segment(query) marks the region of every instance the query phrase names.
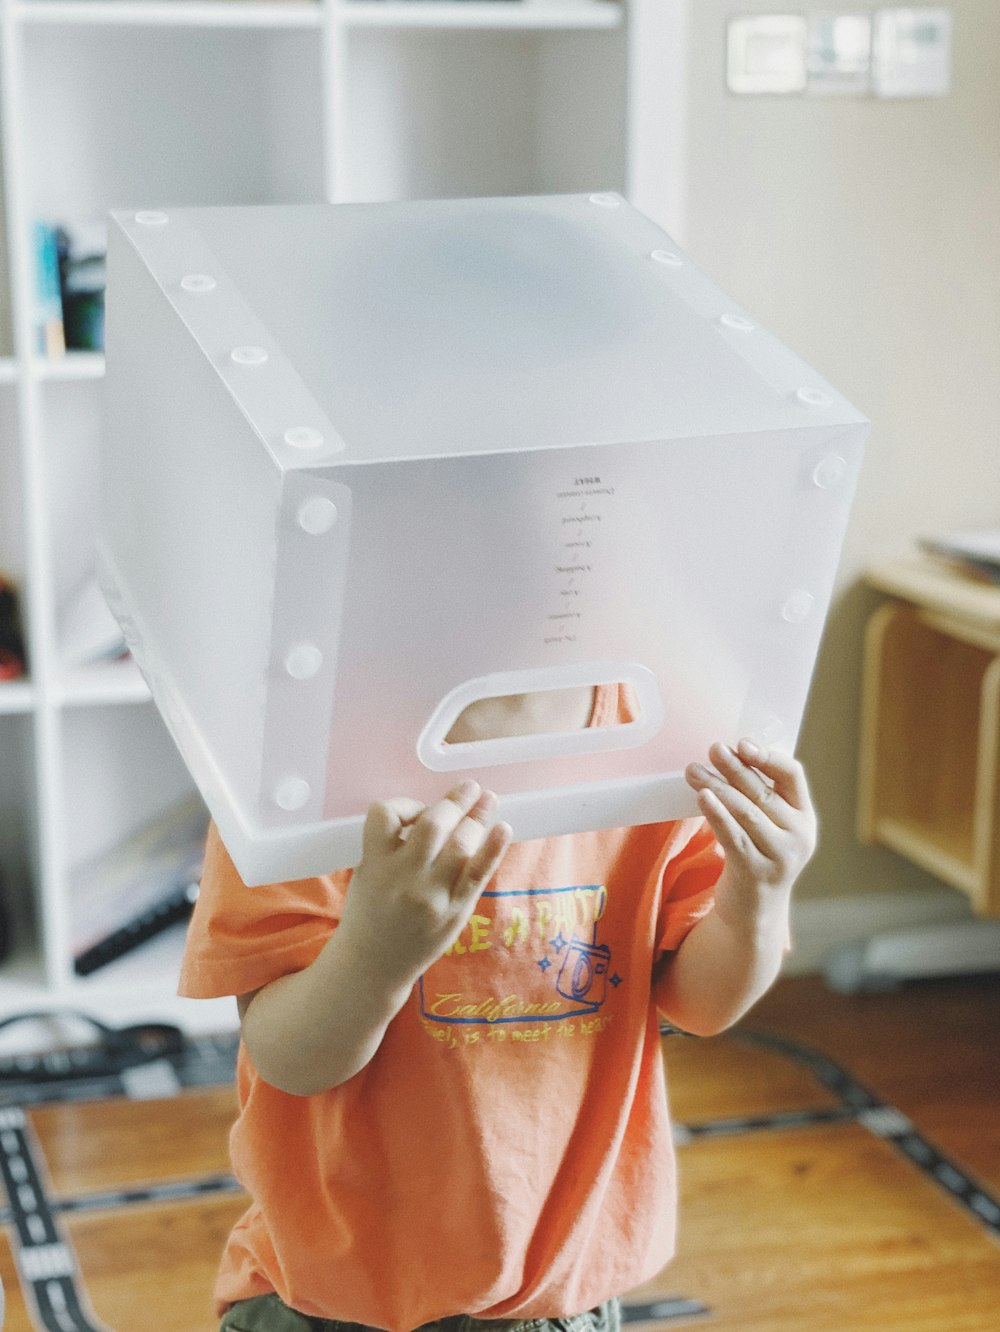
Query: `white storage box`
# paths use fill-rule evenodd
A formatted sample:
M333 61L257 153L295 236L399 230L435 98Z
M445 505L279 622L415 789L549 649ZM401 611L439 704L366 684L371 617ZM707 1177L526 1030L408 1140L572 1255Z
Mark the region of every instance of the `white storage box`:
M158 705L244 878L253 884L355 864L367 804L394 794L434 801L463 773L493 788L517 839L683 816L696 808L681 771L717 738L732 742L746 734L792 749L800 724L868 426L862 415L703 276L658 227L615 194L375 204L197 208L113 214L109 258L102 583ZM642 711L633 725L461 745L443 743L453 721L476 698L603 682L632 683Z

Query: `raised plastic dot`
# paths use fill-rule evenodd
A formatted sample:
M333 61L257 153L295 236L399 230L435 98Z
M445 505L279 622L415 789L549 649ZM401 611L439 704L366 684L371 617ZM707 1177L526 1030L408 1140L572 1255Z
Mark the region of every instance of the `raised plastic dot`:
M311 789L308 783L304 779L296 777L287 777L278 784L274 791L274 801L282 809L289 812L293 812L304 807L310 798Z
M163 212L154 210L143 210L135 213L135 221L139 224L145 226L161 226L167 224L169 219L167 214Z
M283 436L284 442L293 447L303 449L313 449L321 446L324 442L324 436L319 430L308 426L296 426L286 430Z
M810 615L814 602L814 597L806 591L797 591L790 596L782 608L782 618L789 623L801 623Z
M204 293L214 290L217 285L216 278L206 274L189 274L181 279L180 285L183 290L192 293Z
M750 706L745 712L740 724L740 734L766 747L773 744L779 744L785 739L785 726L779 717L762 703Z
M235 363L246 366L256 366L265 363L268 359L268 354L265 349L257 346L240 346L233 349L231 353L231 358Z
M819 389L808 387L802 387L797 390L796 396L799 402L810 407L827 407L831 405L833 400L827 393Z
M292 678L299 680L304 680L315 676L322 666L323 657L320 649L313 644L306 642L295 645L287 654L285 658L285 669Z
M723 326L731 330L744 333L748 333L753 331L754 327L753 323L744 317L733 313L725 313L719 318L719 323Z
M655 262L670 267L680 267L683 262L680 256L672 251L662 249L658 249L651 252L650 258Z
M316 496L303 503L298 512L298 522L301 529L311 535L322 535L332 528L338 516L336 505L326 497Z
M784 739L785 733L784 723L773 713L762 719L755 731L754 738L764 745L771 745L779 743Z
M819 462L813 471L812 480L817 487L825 489L834 487L842 481L846 473L847 467L846 459L837 454L831 454Z
M620 206L621 202L620 197L613 193L595 193L590 196L590 202L599 206L609 208L616 208Z

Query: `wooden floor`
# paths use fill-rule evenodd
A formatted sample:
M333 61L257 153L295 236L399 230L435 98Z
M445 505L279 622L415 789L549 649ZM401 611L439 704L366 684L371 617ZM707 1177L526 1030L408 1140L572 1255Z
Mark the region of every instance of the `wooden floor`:
M692 1327L729 1332L996 1332L1000 1327L1000 1006L997 979L917 984L892 995L845 998L811 978L782 981L736 1032L710 1040L665 1038L673 1114L680 1127L681 1251L665 1273L629 1297L638 1330ZM93 1325L117 1332L213 1332L210 1292L217 1254L244 1201L223 1188L228 1172L226 1141L234 1107L233 1089L229 1086L186 1091L172 1098L35 1105L25 1115L47 1177L43 1182L79 1270L77 1280ZM45 1326L23 1293L11 1248L13 1220L0 1236L0 1271L8 1301L5 1332L34 1332ZM201 1196L141 1200L151 1181ZM109 1192L139 1197L119 1206L100 1198ZM52 1326L86 1328L67 1311ZM748 1043L753 1033L763 1033L771 1044Z
M996 1332L1000 1327L1000 1238L918 1165L856 1121L696 1139L680 1149L682 1192L680 1253L652 1288L695 1297L713 1311L704 1324L722 1332ZM1000 1199L1000 983L994 978L967 982L933 982L890 995L847 998L830 993L814 979L783 981L748 1018L740 1030L763 1029L820 1050L911 1120L923 1139ZM787 1058L723 1038L667 1044L673 1112L680 1123L696 1123L731 1115L753 1115L836 1102L809 1071Z

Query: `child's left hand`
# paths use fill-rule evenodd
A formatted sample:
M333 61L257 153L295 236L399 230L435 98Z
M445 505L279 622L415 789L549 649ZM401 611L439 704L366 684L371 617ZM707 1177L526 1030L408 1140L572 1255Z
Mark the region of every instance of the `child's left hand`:
M795 880L815 849L817 824L803 768L796 759L779 751L762 749L743 739L735 752L724 744L714 743L708 754L717 772L698 764L689 765L685 774L688 783L698 794L698 805L726 854L726 866L716 891L716 910L734 925L747 925L778 900L785 906Z

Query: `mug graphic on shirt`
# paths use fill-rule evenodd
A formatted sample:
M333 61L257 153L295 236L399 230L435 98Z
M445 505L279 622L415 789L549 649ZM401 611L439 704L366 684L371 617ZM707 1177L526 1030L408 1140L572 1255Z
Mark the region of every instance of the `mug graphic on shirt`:
M494 1027L503 1024L546 1024L591 1018L595 1019L585 1030L602 1029L609 1017L597 1019L609 996L624 980L613 967L612 949L599 939L600 924L608 902L604 885L571 885L564 888L486 891L458 940L419 980L420 1013L426 1024ZM445 1035L431 1031L441 1041Z

